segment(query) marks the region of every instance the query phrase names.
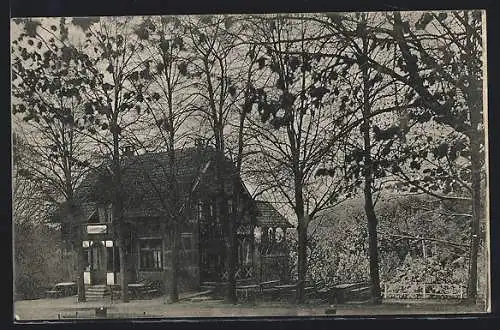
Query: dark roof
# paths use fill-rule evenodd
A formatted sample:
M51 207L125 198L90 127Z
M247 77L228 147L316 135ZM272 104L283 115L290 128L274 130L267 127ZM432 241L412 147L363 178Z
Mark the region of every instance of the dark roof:
M163 214L161 196L167 201L169 190L169 160L167 152L161 152L130 156L123 159L122 183L124 190L124 217L129 218L140 218L157 217ZM196 148L187 148L180 150L176 150L176 164L178 188L178 193L181 198L187 197L190 193L198 189L205 194L210 192L214 185L213 164L215 160L215 151L211 148L200 149ZM87 221L95 211L98 203L112 202L112 189L110 169L109 164L103 164L94 170L90 171L75 191L75 201L79 208L80 219ZM253 212L258 225L287 228L292 226L271 204L263 201L255 201ZM232 168L232 162L226 159L226 164L228 171ZM249 196L243 183L240 178L242 190ZM60 220L64 219L64 211L60 210Z
M274 227L289 228L294 226L286 220L287 219L276 210L272 205L272 204L266 201L255 201L257 209L256 220L258 226L267 227Z
M125 206L124 213L125 217L141 217L160 216L162 208L162 197L165 201L171 192L169 188L169 160L167 151L158 153L147 153L128 157L123 159L122 182L125 199ZM176 178L178 185L177 192L181 198L187 197L200 180L215 154L212 149L200 150L196 148L188 148L176 151ZM112 193L111 170L109 165L103 164L87 176L76 190L75 197L78 204L87 206L101 202L107 202L112 200Z

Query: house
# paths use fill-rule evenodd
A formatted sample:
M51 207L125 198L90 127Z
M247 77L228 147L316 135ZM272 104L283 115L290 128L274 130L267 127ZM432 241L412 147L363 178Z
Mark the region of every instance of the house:
M227 235L218 211L215 187L215 150L200 146L176 151L177 207L172 208L170 204L172 193L169 178L169 159L167 153L147 153L140 155L128 155L123 157L122 174L124 209L122 224L126 229L126 263L129 282L144 280L163 280L171 268L170 212L177 211L180 219L180 289L197 289L204 282L222 282L227 280L226 253L225 243ZM274 233L286 230L292 225L267 202L253 200L240 177L234 179L233 163L226 159L224 163L224 189L227 212L236 225L238 260L236 278L260 281L276 278L287 281L288 252L285 245ZM107 284L119 284L120 269L116 235L117 219L113 216L110 167L104 164L95 170L91 171L75 191L75 202L71 217L62 217L64 234L74 240L81 240L87 257L84 281L86 285ZM80 229L84 236L73 235L75 227ZM264 233L256 243L255 233L259 230ZM236 190L240 199L239 203L233 203ZM232 205L238 205L240 212L236 213ZM242 215L238 220L236 214Z

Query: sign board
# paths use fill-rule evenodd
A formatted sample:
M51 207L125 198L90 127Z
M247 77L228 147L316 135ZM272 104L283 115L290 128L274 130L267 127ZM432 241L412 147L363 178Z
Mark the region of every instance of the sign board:
M107 227L106 225L88 225L87 228L87 233L90 234L101 234L106 233Z

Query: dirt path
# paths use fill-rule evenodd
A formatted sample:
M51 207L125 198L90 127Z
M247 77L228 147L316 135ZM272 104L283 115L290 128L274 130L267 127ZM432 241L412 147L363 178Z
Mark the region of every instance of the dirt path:
M107 307L107 318L140 318L144 317L151 318L178 317L182 318L199 317L286 316L292 317L297 316L327 316L326 310L330 307L325 305L297 306L285 303L260 302L256 304L250 304L228 305L221 301L213 301L191 302L187 301L174 304L168 304L163 297L149 300L133 300L128 303L116 302L95 302L77 303L76 297L55 299L43 299L27 301L19 301L15 303L15 313L23 320L48 320L84 318L95 318L95 308L102 306ZM479 312L480 308L473 306L467 306L454 304L432 303L427 302L418 304L386 303L378 306L362 305L340 305L335 307L336 315L390 315L413 314L449 314Z

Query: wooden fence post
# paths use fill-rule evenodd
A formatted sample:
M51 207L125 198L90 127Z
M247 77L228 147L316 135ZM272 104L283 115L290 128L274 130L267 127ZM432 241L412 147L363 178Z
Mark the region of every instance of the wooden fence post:
M426 299L426 285L424 282L423 287L423 299Z
M384 282L384 299L387 299L387 284L388 283Z

